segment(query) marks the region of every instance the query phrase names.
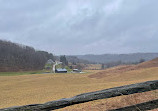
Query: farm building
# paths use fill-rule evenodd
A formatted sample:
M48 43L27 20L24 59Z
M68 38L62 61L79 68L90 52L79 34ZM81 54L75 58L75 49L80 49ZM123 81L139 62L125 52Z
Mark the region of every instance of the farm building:
M45 63L48 64L53 64L55 62L51 59L50 59Z
M76 73L80 73L82 71L78 69L73 69L73 72Z
M61 69L57 69L56 68L55 73L67 73L67 69L65 69L59 68Z

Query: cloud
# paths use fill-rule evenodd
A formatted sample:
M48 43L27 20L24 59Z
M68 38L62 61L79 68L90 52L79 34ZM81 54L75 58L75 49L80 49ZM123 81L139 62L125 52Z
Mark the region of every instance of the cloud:
M157 40L158 32L158 22L157 24L158 15L156 14L158 9L157 5L158 1L154 0L147 1L141 0L137 1L131 0L80 0L50 0L46 1L42 0L29 0L25 1L17 0L12 1L8 0L0 0L0 39L12 40L11 41L28 45L35 47L37 49L44 50L58 54L85 54L92 53L96 54L105 53L121 53L144 52L156 52L158 39Z

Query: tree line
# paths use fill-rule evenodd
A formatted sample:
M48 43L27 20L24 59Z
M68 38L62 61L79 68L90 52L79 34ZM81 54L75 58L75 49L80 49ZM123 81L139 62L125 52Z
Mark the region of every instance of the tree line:
M13 43L9 41L0 40L0 71L19 71L36 70L40 70L44 68L45 64L49 58L50 59L54 60L55 59L53 55L54 54L49 53L45 51L38 51L31 47L19 44Z

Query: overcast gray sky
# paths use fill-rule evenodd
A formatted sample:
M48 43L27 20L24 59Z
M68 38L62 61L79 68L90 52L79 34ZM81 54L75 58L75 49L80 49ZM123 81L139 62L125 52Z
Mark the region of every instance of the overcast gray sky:
M123 53L146 52L158 52L158 0L0 0L0 39L10 40L10 41L27 45L34 47L34 48L51 52L55 54L64 54L68 55L77 54L92 54L115 53Z

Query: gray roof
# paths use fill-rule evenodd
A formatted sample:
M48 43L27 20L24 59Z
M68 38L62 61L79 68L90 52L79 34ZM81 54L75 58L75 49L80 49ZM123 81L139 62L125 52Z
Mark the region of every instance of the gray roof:
M47 64L53 64L54 63L52 59L49 59L47 62Z
M67 71L67 69L63 68L65 69L59 68L61 69L55 69L58 71L62 71L60 72L64 71Z

